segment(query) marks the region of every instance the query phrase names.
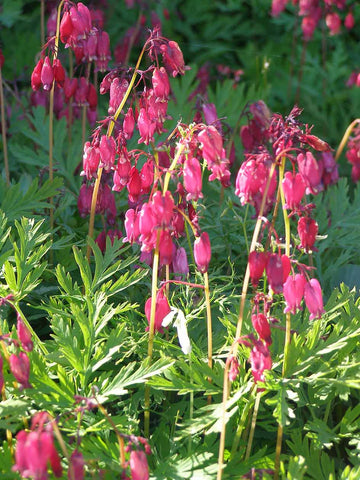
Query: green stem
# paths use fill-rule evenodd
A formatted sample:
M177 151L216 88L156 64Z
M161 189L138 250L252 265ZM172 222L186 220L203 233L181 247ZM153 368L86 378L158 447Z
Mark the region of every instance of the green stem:
M156 303L158 275L159 259L159 255L160 235L162 231L158 230L157 235L156 245L154 253L152 275L151 303L150 320L149 329L148 352L148 365L150 365L152 361L153 349L155 325ZM149 438L150 410L150 387L147 383L145 386L145 396L144 400L145 404L144 413L144 429L145 437Z
M250 398L249 400L243 409L241 416L232 445L230 457L232 459L235 455L239 445L240 440L243 430L244 430L246 421L247 421L249 412L251 407L253 403L252 402Z
M204 274L204 284L206 307L207 325L208 347L208 365L211 369L213 364L212 355L213 344L212 339L212 324L211 311L210 300L209 279L208 274L206 271Z
M251 451L253 440L255 429L258 411L260 403L261 396L261 392L257 392L252 419L250 432L245 456L245 462L249 459Z
M282 183L284 175L285 165L286 158L283 157L279 169L279 186L282 206L285 230L285 253L289 258L290 254L290 221L285 205L285 197ZM284 347L284 360L282 370L282 377L285 377L288 365L290 343L291 341L291 315L289 311L286 315L285 342ZM275 480L279 478L280 459L282 444L283 430L283 426L279 423L278 428L276 450L275 454L274 477Z
M223 463L223 459L225 447L226 427L226 402L230 392L228 374L229 366L226 364L224 373L223 394L222 407L221 426L218 465L217 480L222 480ZM250 247L250 252L254 250L258 239L262 222L262 216L264 211L268 190L277 165L277 158L271 166L269 174L261 204ZM250 271L249 264L248 262L243 283L240 305L238 321L235 338L238 339L241 335L245 303L250 279ZM237 344L235 343L232 351L237 349Z

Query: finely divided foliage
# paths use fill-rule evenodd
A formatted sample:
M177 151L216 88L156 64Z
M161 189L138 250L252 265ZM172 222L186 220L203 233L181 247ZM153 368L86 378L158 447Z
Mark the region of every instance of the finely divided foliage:
M359 120L353 118L342 139L337 129L330 139L315 134L325 126L305 122L307 112L298 106L306 51L322 29L322 61L325 69L327 32L334 42L344 26L349 32L356 24L355 2L343 0L269 1L264 19L284 29L285 19L302 20L293 34L304 37L297 91L279 114L274 110L264 64L260 82L233 64L189 65L180 40L188 28L187 54L197 47L192 28L183 21L188 2L162 9L147 1L125 1L120 15L132 23L114 49L112 42L119 5L109 0L108 11L100 0L88 4L63 0L41 4L42 46L22 87L32 91L29 104L18 93L19 86L1 78L8 60L0 50L1 135L5 177L0 182L0 474L3 479L169 479L360 479L359 337L360 329L358 226L360 216L359 165ZM250 1L234 8L227 2L206 7L190 3L210 36L219 39L206 17L213 8L234 15L224 32L232 36L230 24L240 14L245 21L254 11ZM16 11L5 5L0 22L10 28ZM359 86L358 71L353 71L347 86ZM339 161L345 147L351 173ZM176 35L177 17L184 30ZM294 74L291 70L288 88L290 93ZM336 153L331 142L340 143Z

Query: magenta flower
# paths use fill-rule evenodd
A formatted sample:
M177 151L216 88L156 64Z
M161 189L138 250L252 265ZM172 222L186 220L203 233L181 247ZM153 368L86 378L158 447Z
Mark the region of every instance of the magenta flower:
M250 273L250 277L253 287L256 288L260 279L262 276L266 266L268 260L268 256L267 252L255 251L250 252L248 261L249 265Z
M196 238L194 245L194 255L196 264L199 271L203 273L207 272L211 257L211 246L209 236L207 232L203 232L200 237Z
M174 205L175 207L174 201L172 195L170 191L166 191L164 196L160 191L156 191L152 198L152 205L154 216L156 217L157 225L164 227L170 227L171 223L174 213Z
M255 383L260 382L258 381L265 382L264 371L266 370L270 370L272 366L272 362L269 349L261 340L254 341L254 345L250 355L251 368Z
M201 190L202 190L202 176L201 167L199 161L195 157L191 157L185 160L183 169L184 187L188 193L186 197L186 201L195 200L203 197Z
M127 112L124 117L123 124L123 133L126 140L128 140L132 138L133 133L135 125L135 121L134 117L133 110L130 106Z
M83 480L85 472L84 471L84 463L85 465L84 459L82 453L75 449L72 454L70 458L70 462L69 466L68 477L69 480Z
M258 334L261 340L265 341L266 345L268 346L272 344L271 333L271 331L269 323L265 315L261 313L257 314L253 314L251 318L252 322L254 328Z
M20 315L17 315L17 332L18 338L21 344L21 346L25 351L29 352L33 350L33 346L32 337L30 332L26 325L24 323Z
M156 101L162 101L168 99L170 92L170 85L168 76L164 67L155 68L153 72L152 79L152 84L155 97L156 97Z
M167 43L160 46L160 50L162 54L163 58L164 65L167 72L174 77L178 74L184 75L185 71L185 67L183 55L181 50L177 42L173 41L168 41Z
M279 255L274 253L269 255L268 261L266 267L266 272L267 276L270 286L275 293L282 293L283 289L283 285L287 278L290 272L291 267L289 258L285 255Z
M95 67L95 71L99 71L104 72L107 70L109 60L111 59L110 45L110 41L108 33L102 30L103 31L98 31L96 36L97 40L96 52Z
M54 73L48 56L46 56L44 60L44 61L41 72L41 82L44 90L50 90L52 86L52 84L54 80Z
M297 160L299 171L303 177L306 185L306 193L315 195L323 190L322 177L322 164L317 162L317 161L311 152L306 152L306 155L301 153L297 156Z
M108 111L109 115L114 115L122 100L127 89L129 85L128 80L122 79L122 80L117 77L115 77L112 81L110 85L110 91L109 106Z
M289 313L295 314L298 309L302 310L301 304L304 294L304 289L306 281L304 276L301 274L296 274L295 276L289 275L286 281L283 286L283 293L286 303L286 308L284 309L284 313L291 312Z
M129 198L129 201L135 203L137 202L141 193L141 180L139 172L135 166L131 168L127 185L128 194Z
M232 356L230 359L230 367L228 377L229 377L229 381L234 382L237 377L239 373L239 363L236 357Z
M93 146L88 140L84 145L83 164L83 170L81 173L82 176L86 176L87 179L96 178L99 165L101 160L99 148L97 146Z
M65 71L59 59L57 57L53 62L53 72L54 78L56 82L59 87L63 87L64 86L65 78Z
M144 451L140 450L132 450L130 454L130 464L131 480L149 480L149 471L148 466L147 457Z
M154 175L154 163L152 158L149 158L144 164L141 169L140 173L141 185L141 192L142 194L146 194L150 192L151 186L153 185Z
M173 258L172 265L174 274L179 275L183 275L187 276L189 273L189 269L186 251L183 247L179 247L181 248L176 249L174 256L173 254Z
M154 330L163 333L162 322L165 316L169 314L171 310L169 303L163 291L164 290L159 290L156 297L155 317L154 326ZM152 301L152 296L145 302L145 314L150 326L151 307ZM148 326L146 330L150 330Z
M35 66L31 76L31 86L33 91L35 91L39 89L42 85L41 74L44 62L43 58L40 58L40 59Z
M206 127L198 133L198 139L201 146L203 158L205 159L211 169L212 164L219 162L223 155L223 141L221 135L215 126L211 126Z
M91 208L91 204L93 192L93 185L90 185L82 184L80 188L80 190L77 204L79 213L82 218L86 217L90 212Z
M108 137L107 135L102 135L100 141L99 150L101 161L99 164L99 166L103 167L106 172L109 172L112 168L114 166L116 153L116 144L114 139L112 136Z
M23 430L16 435L17 442L15 454L15 464L12 470L19 471L20 475L26 478L31 477L37 480L48 480L48 465L49 463L56 478L62 476L62 469L59 456L55 448L53 436L51 431L44 430L40 427L38 430L27 432Z
M315 242L318 231L318 226L317 222L313 219L309 217L301 217L299 219L297 229L301 243L300 247L304 249L307 253L312 250Z
M148 114L145 108L141 108L140 111L137 122L137 126L139 130L140 136L138 143L143 143L147 145L154 140L153 136L155 132L156 128L156 122L153 121Z
M19 352L19 355L11 354L9 358L9 364L11 372L19 384L21 389L28 388L33 388L29 382L30 368L30 360L25 352Z
M305 193L306 186L302 176L299 172L295 176L290 172L286 172L282 184L285 198L286 202L285 207L292 210L296 210L299 206L302 199Z
M173 242L169 231L167 230L162 230L160 236L159 248L160 260L160 264L163 265L169 265L172 263L173 259Z
M125 220L124 224L126 231L126 237L124 238L124 242L127 241L131 243L133 243L137 241L139 237L140 233L139 226L139 218L137 212L133 209L128 209L125 215Z
M305 284L304 295L305 303L310 313L309 319L312 320L318 318L320 318L325 311L323 307L322 291L320 284L318 280L313 278Z

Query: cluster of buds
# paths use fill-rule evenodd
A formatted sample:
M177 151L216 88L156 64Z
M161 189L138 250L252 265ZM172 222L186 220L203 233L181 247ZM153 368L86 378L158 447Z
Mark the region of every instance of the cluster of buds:
M301 26L304 39L308 41L312 38L313 34L321 19L324 19L331 35L337 35L341 30L342 23L348 31L353 28L355 24L355 20L351 6L348 6L348 0L325 0L323 3L319 0L292 0L292 3L298 5L298 15L303 18ZM278 16L286 7L290 0L272 0L272 10L271 12L274 17Z
M62 468L59 455L55 447L54 441L53 424L47 412L39 412L33 417L30 431L21 430L16 436L17 443L15 454L15 463L13 470L18 471L22 477L29 477L46 480L48 477L48 467L50 464L54 476L58 478L62 476Z

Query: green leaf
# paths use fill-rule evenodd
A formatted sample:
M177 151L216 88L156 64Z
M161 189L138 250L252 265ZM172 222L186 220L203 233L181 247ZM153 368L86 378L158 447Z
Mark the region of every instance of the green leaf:
M150 378L156 375L159 375L172 366L175 361L168 359L161 359L149 366L147 366L147 360L142 363L138 369L136 369L137 363L135 362L131 362L122 368L104 391L100 392L98 398L100 402L104 402L113 396L123 395L127 392L127 388L136 384L145 383Z

